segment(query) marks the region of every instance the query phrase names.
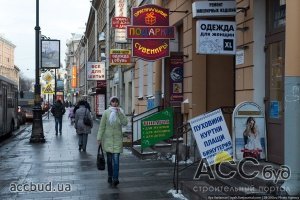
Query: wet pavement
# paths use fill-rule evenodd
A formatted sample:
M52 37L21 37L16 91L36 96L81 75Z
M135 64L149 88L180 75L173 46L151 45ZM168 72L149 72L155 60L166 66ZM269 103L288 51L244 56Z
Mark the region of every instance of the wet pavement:
M78 152L78 139L74 127L70 125L66 115L63 121L63 134L55 136L54 121L53 117L43 119L43 125L46 142L41 144L29 143L31 132L31 126L29 126L20 133L0 143L0 199L103 199L128 199L132 200L137 199L176 199L167 191L173 188L172 180L173 170L173 166L170 161L158 160L141 160L133 155L130 149L124 149L124 153L120 156L120 183L117 188L111 187L107 182L107 171L98 171L96 167L96 161L97 147L96 136L99 124L95 121L92 133L88 139L87 152Z

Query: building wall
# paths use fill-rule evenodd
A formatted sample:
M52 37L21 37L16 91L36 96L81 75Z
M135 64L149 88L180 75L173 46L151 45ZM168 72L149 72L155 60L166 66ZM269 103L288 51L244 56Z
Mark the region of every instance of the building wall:
M14 62L14 51L16 46L14 44L2 37L0 37L0 74L18 83L19 77L19 72L18 68L15 67Z

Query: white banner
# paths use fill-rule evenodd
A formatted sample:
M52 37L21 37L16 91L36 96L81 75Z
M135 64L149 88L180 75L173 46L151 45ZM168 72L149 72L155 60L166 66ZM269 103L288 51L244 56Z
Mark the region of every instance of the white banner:
M198 148L202 158L206 158L209 165L217 164L223 161L227 161L232 159L233 151L231 138L222 113L221 109L198 116L189 120Z
M100 94L96 96L96 114L98 115L102 115L104 113L105 109L105 96L104 94Z
M128 15L127 16L128 8L127 10L128 5L127 4L127 0L115 0L115 17L127 17ZM125 43L127 42L126 35L126 29L115 29L115 42L120 43Z
M196 53L203 54L222 54L235 55L236 45L235 41L236 23L233 21L226 21L204 20L198 20L196 23Z
M103 62L88 62L87 65L87 80L105 80L105 63Z
M236 14L236 1L196 1L192 3L192 10L193 18L200 17L207 17L207 16L211 17L230 16L235 16Z

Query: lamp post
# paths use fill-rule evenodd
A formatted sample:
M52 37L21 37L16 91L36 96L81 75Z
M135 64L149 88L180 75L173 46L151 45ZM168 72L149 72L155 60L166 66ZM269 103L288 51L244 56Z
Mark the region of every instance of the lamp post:
M35 96L33 111L33 115L32 132L30 140L31 143L38 143L45 142L45 140L43 130L42 117L41 100L40 96L41 92L41 89L39 77L40 57L40 37L39 16L39 0L36 0L36 17L35 38L35 46L36 44L35 50L35 54L36 60L35 65L35 84L34 88Z

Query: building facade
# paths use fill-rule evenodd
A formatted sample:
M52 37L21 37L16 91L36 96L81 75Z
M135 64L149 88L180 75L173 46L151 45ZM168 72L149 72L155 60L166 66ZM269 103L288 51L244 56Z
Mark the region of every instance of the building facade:
M1 75L9 78L17 83L19 83L19 69L14 63L14 51L16 47L15 45L6 39L4 37L0 36L0 73Z

